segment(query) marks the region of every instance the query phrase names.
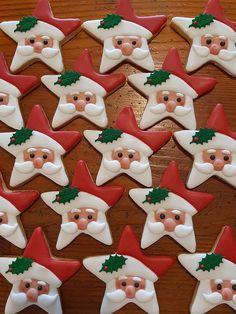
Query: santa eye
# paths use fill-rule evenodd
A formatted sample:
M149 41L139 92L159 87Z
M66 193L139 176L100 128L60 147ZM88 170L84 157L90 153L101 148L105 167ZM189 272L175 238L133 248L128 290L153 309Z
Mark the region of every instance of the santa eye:
M74 215L74 219L77 220L80 218L79 214L75 214L77 215Z
M88 218L90 220L94 217L92 215L88 215L87 219Z
M48 157L45 153L43 156L43 159L47 159Z
M210 155L210 159L213 160L215 160L216 156L215 158L215 155L211 154L213 155Z
M120 284L124 287L126 286L126 282L124 281Z
M232 290L234 290L235 292L236 288L236 284L233 284L232 286Z
M181 102L182 100L183 99L179 97L175 100L178 102Z
M136 41L132 41L132 45L135 46L137 42Z
M43 290L43 286L42 285L38 285L37 289L38 291L42 291Z
M168 101L169 99L169 97L167 96L165 96L163 97L164 101Z
M207 38L209 39L206 40L206 44L209 45L212 43L212 39Z
M137 282L135 282L134 287L137 288L139 287L139 283Z
M117 154L119 158L122 158L123 157L123 153L120 152Z
M119 45L123 44L122 43L122 40L118 40L117 43Z
M160 216L161 219L165 219L165 214L163 213L161 213Z
M2 101L4 100L2 96L0 98L0 102L4 102Z
M90 97L86 97L86 100L87 102L90 101Z
M179 220L180 219L180 215L175 215L175 220Z
M224 47L225 45L225 41L221 41L220 44L221 47Z
M221 290L222 289L222 285L221 284L217 284L216 288L218 289L216 290Z
M26 289L30 288L30 283L28 282L25 283L25 288L28 288Z
M225 155L224 157L224 161L228 161L229 160L229 156Z
M78 96L73 96L73 100L76 101L78 100Z
M34 158L35 156L34 152L33 154L32 152L30 155L30 158Z
M32 38L29 40L31 44L34 44L35 43L35 39Z
M45 46L48 45L48 40L44 39L46 40L43 40L43 43Z
M1 217L0 219L0 223L2 223L3 219Z
M129 158L131 159L135 156L132 154L133 153L129 154Z

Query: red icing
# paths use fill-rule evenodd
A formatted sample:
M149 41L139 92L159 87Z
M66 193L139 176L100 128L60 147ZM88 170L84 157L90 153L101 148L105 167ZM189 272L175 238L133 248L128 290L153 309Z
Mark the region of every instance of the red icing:
M40 81L36 76L16 75L11 74L8 69L4 56L4 54L0 52L0 79L4 80L17 87L22 95L26 93L32 89L32 88L37 86L40 85Z
M236 238L234 237L232 228L229 226L225 226L222 231L217 241L216 245L213 252L221 255L228 260L235 264L236 264Z
M126 81L126 77L122 74L101 74L95 71L94 67L93 66L92 59L88 49L84 49L76 63L74 70L79 72L83 75L98 83L100 85L109 93L110 93L115 90L122 86L125 82Z
M39 197L39 192L37 191L8 191L6 190L6 186L1 174L0 175L0 196L7 200L12 204L21 212L22 212L31 206Z
M209 0L207 4L206 5L204 13L212 14L216 19L232 28L235 32L236 30L236 22L233 22L228 19L224 16L224 12L219 0Z
M171 161L165 171L161 179L160 186L160 187L169 189L170 191L171 192L176 194L183 198L187 201L199 212L203 210L209 203L213 201L214 197L213 195L208 193L200 192L193 191L186 189L184 184L180 177L180 174L177 165L175 161Z
M100 198L103 200L110 206L114 205L121 197L125 190L125 188L121 186L106 186L98 187L94 182L86 164L83 160L79 160L77 164L72 182L71 186L78 188L81 191L87 192Z
M45 22L54 26L60 30L65 34L63 35L68 35L76 30L81 24L81 23L80 19L59 19L54 17L49 3L48 0L38 0L38 2L33 12L32 13L33 16L38 17L41 21Z
M155 16L142 17L136 16L133 9L131 4L131 0L119 0L118 3L117 9L116 9L115 13L120 15L126 20L137 24L149 30L153 35L157 33L163 28L167 21L167 17L163 15Z
M232 132L229 128L228 122L225 115L224 108L222 104L217 104L211 113L210 117L208 119L206 126L206 128L212 128L216 131L223 134L233 138L235 141L236 139L236 132Z
M138 126L132 109L130 106L126 106L120 113L116 121L116 125L115 126L122 131L131 135L139 139L145 143L147 145L155 152L157 151L169 141L172 135L173 134L169 131L142 131Z
M169 256L158 256L148 257L143 254L139 244L139 242L131 226L127 225L124 229L121 236L117 251L116 253L122 255L127 255L137 259L138 260L151 270L159 277L165 273L175 262L175 258L173 258Z
M72 149L80 140L82 136L79 132L73 131L53 131L50 126L47 118L44 112L42 107L39 105L35 105L32 110L29 116L26 127L42 133L50 137L56 141L63 147L65 151L68 151Z
M52 257L47 243L43 232L41 227L37 227L34 231L24 251L23 255L24 257L33 259L34 261L48 269L56 275L62 283L64 282L74 275L80 269L81 265L79 261L73 260L60 260Z
M173 47L169 51L166 57L162 66L162 69L169 72L179 77L183 80L195 90L198 95L199 96L204 94L210 91L217 84L217 80L213 78L207 77L203 77L188 75L184 69L183 65L182 65L178 51L178 49Z

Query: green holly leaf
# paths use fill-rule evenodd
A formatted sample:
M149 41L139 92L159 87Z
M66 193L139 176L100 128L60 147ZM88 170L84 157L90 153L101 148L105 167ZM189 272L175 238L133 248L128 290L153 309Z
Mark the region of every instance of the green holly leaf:
M161 201L165 200L169 195L169 190L165 188L160 188L160 187L158 188L153 188L153 190L149 192L146 196L146 198L143 202L143 203L147 203L152 204L161 203Z
M112 273L114 270L115 272L119 269L123 269L122 268L126 263L127 258L123 257L125 256L114 254L116 255L110 255L108 259L107 258L103 264L102 262L102 266L100 270L98 271L101 272L103 271L107 273Z
M21 145L21 144L26 142L33 134L33 130L29 128L21 128L21 129L16 131L12 136L8 145L8 146L15 145Z
M4 273L10 273L15 274L17 275L22 274L26 271L31 267L32 267L32 263L34 262L32 259L23 257L17 257L15 261L14 261L9 265L9 269Z
M32 16L26 16L28 17L23 17L16 26L16 30L15 28L14 32L26 32L33 28L38 22L40 20L36 17Z
M117 14L108 14L107 16L100 21L100 25L96 28L101 29L99 28L107 29L114 28L116 26L122 21L123 17Z
M198 28L200 29L209 25L214 22L215 18L214 16L210 14L204 13L205 14L200 14L197 16L192 20L192 24L189 25L189 29L191 27Z
M64 87L68 86L73 85L71 84L75 83L80 80L81 74L79 72L71 71L66 71L61 75L59 76L57 81L53 84L55 85L66 86Z
M64 204L69 203L73 200L78 196L80 191L76 188L68 186L69 187L63 187L61 191L57 194L55 200L52 201L52 203L56 203L56 202L60 204Z
M119 139L123 133L123 132L117 129L113 128L108 128L106 129L100 133L98 137L95 141L96 142L106 143L111 143Z
M206 271L210 272L211 270L215 270L215 268L219 266L223 263L223 259L224 257L219 254L212 253L210 254L206 254L206 255L199 263L199 265L196 271L203 270L201 271Z
M155 70L147 77L147 81L143 84L146 85L150 85L154 86L161 85L161 84L166 82L170 77L171 73L163 70Z
M198 145L199 144L203 145L204 143L208 143L215 135L216 131L214 129L210 128L200 128L192 137L192 141L189 143L191 144L193 143Z

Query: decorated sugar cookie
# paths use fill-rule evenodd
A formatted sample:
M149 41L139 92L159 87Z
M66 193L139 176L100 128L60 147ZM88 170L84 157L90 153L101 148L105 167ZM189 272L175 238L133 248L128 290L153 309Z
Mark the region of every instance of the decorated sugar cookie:
M17 313L26 308L32 305L36 305L41 308L47 313L54 314L63 314L62 310L59 292L58 289L63 283L80 270L80 262L75 260L64 260L52 257L50 252L44 235L40 227L35 229L29 242L22 256L16 257L0 257L0 272L9 282L12 286L5 308L5 313L10 314Z
M186 128L191 129L196 129L196 121L193 103L193 100L208 92L214 87L217 82L215 79L207 77L200 77L187 75L182 65L177 48L171 48L168 53L162 66L162 68L151 73L139 73L131 75L127 78L134 87L135 87L148 98L148 102L142 117L140 124L140 129L145 129L150 127L161 120L168 117L175 119Z
M126 226L121 236L120 242L117 251L113 254L86 258L83 261L84 266L92 273L105 282L106 288L103 299L100 312L101 314L114 313L124 306L129 303L134 303L147 313L152 314L159 314L159 309L154 284L175 262L173 258L166 256L162 256L148 257L143 254L139 246L139 242L130 226Z
M40 84L40 82L38 78L34 76L16 75L11 74L8 69L7 65L5 61L3 53L0 53L0 120L9 126L15 129L19 129L24 126L24 122L21 113L19 105L19 99L26 94L31 90Z
M131 4L131 0L118 0L118 5L116 11L100 20L93 20L84 22L82 27L92 35L104 44L103 53L100 68L100 72L103 73L108 71L119 64L124 61L128 61L149 71L154 71L154 63L149 49L148 42L163 28L167 21L167 17L162 15L158 16L140 17L135 15L134 11Z
M171 24L177 31L191 42L191 47L187 62L186 69L189 72L196 70L206 63L211 62L217 65L225 71L233 76L236 76L236 49L235 45L236 41L236 22L229 21L224 15L223 9L220 4L220 0L209 0L205 8L204 12L193 18L178 17L174 17Z
M0 23L0 28L17 43L16 51L10 68L12 72L18 71L37 60L41 61L54 70L58 72L63 71L63 63L61 51L61 44L63 43L73 36L78 29L81 23L79 19L58 19L53 16L48 0L37 0L37 4L31 16L25 16L19 21L9 21Z
M129 193L132 199L146 212L147 216L141 240L141 247L146 248L166 235L170 236L186 249L191 252L195 252L196 248L196 243L192 217L203 210L213 199L213 195L206 193L189 191L184 185L182 181L175 161L172 161L164 173L161 180L160 187L148 189L139 189L141 188L131 189Z
M22 249L26 246L26 238L21 222L20 223L19 215L32 205L39 197L39 193L36 191L12 191L8 190L3 179L0 173L0 235L5 239L18 247Z
M116 121L115 128L108 128L103 131L86 130L84 133L85 138L102 154L102 159L99 171L97 175L96 184L101 185L119 175L124 173L145 186L152 186L152 176L149 158L153 153L158 151L161 147L167 143L171 137L171 132L167 131L141 131L137 125L133 111L131 107L125 107L119 115Z
M202 183L212 176L217 176L233 186L236 187L236 133L230 130L227 122L223 107L224 106L218 103L212 112L207 122L206 128L201 128L197 130L179 131L174 133L174 135L179 144L186 150L193 155L194 159L192 169L187 182L187 187L194 188Z
M91 58L89 52L86 48L82 53L75 66L73 71L67 71L60 75L46 75L42 77L42 82L55 94L60 98L58 106L51 125L55 128L59 127L76 117L80 116L87 119L100 127L106 127L108 122L106 112L104 101L104 97L113 92L124 84L126 80L124 74L117 74L101 75L94 70Z
M69 244L80 234L85 234L89 235L105 244L110 245L112 244L112 239L110 229L106 217L106 212L117 202L124 192L124 188L120 186L97 187L94 182L84 161L80 160L77 165L71 185L66 187L59 191L47 192L41 194L43 201L57 213L62 216L62 223L56 246L58 250L62 249Z
M208 253L182 254L178 257L181 264L199 281L191 306L190 313L193 314L204 314L220 304L225 304L232 308L236 312L236 277L235 273L236 267L236 239L234 238L232 228L226 225L223 229L212 251Z
M2 147L15 157L15 161L10 181L10 185L14 187L29 180L35 176L41 174L58 184L64 186L69 183L62 160L62 156L72 149L79 141L81 137L80 132L70 131L52 131L46 116L41 106L35 105L30 113L26 127L16 131L17 132L10 132L0 133L0 146Z

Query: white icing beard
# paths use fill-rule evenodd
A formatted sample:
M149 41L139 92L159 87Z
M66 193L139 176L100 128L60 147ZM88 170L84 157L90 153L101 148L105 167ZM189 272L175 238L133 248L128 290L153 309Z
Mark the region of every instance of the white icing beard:
M60 51L59 48L43 48L41 52L42 53L35 53L34 51L34 47L25 45L18 45L17 47L17 51L21 56L26 57L26 56L35 58L35 56L48 59L54 58L59 52Z
M75 234L76 233L84 233L94 235L98 234L104 231L105 227L106 227L106 223L97 221L93 221L89 223L88 222L87 228L84 230L79 230L76 223L75 222L71 222L63 223L61 226L62 231L71 235Z
M201 173L208 175L217 175L221 174L227 178L228 177L232 177L236 176L236 166L232 164L227 164L223 167L222 171L216 171L211 163L201 163L196 161L194 164L195 168Z
M15 164L14 166L17 171L23 174L28 174L33 172L40 173L46 175L52 175L56 174L61 170L62 166L60 165L55 165L55 164L50 162L46 162L41 169L35 169L32 161L24 161L22 162L15 162Z
M15 233L17 228L18 228L18 224L16 223L12 225L8 224L1 224L0 227L0 236L4 237L8 237L14 234Z

